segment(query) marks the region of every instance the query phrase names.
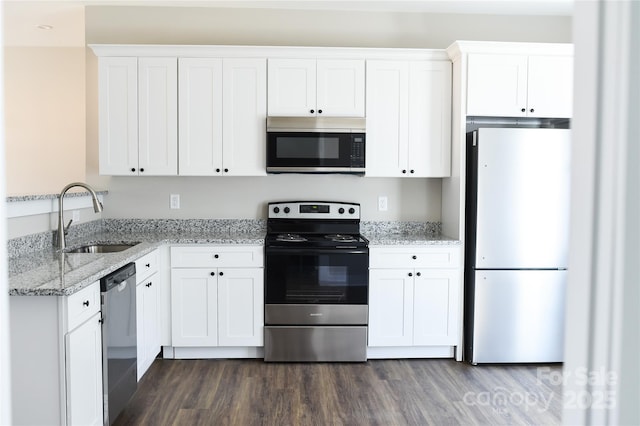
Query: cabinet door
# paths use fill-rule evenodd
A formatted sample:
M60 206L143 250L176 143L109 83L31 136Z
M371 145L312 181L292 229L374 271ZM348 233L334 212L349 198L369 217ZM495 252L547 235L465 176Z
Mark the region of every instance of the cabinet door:
M216 346L218 341L217 330L217 271L213 269L173 269L171 279L171 307L172 329L172 346Z
M573 58L566 56L530 56L528 60L528 100L527 112L529 116L540 117L553 117L568 118L572 117L573 95Z
M266 175L266 68L266 59L252 59L239 58L223 60L223 142L223 171L224 175L243 176L259 176Z
M413 277L408 275L410 270L399 269L395 270L379 270L371 269L370 273L369 294L369 320L368 331L369 337L368 346L412 346L413 326L412 320L413 316Z
M160 350L159 308L159 276L155 274L138 284L136 289L137 321L137 345L138 367L137 372L139 380L150 367Z
M102 335L100 319L100 313L97 313L79 327L65 335L66 396L67 418L67 425L88 425L103 426L103 397L102 374Z
M137 58L101 57L99 61L99 169L101 175L138 175L138 95Z
M527 115L527 56L491 54L470 54L468 58L467 95L467 116L486 116L519 117Z
M214 58L179 58L179 124L179 175L209 176L222 174L222 60Z
M365 65L364 60L317 60L317 81L316 85L317 93L317 114L324 116L365 117Z
M409 70L408 145L408 176L419 177L441 177L450 175L451 149L451 62L422 61L410 62Z
M376 177L401 176L404 169L406 176L408 149L408 62L371 60L367 62L366 86L367 134L366 159L366 175Z
M316 59L269 59L268 64L268 112L270 116L316 116Z
M414 285L413 302L414 307L413 330L413 344L421 346L438 345L456 345L458 332L459 300L459 271L454 269L448 270L416 270Z
M262 268L249 268L245 269L220 269L218 275L218 304L219 346L263 346L263 331L264 319L263 308L264 304L263 289L263 277L264 273Z
M178 118L177 103L177 58L138 58L139 143L139 175L177 175L178 147L177 122Z

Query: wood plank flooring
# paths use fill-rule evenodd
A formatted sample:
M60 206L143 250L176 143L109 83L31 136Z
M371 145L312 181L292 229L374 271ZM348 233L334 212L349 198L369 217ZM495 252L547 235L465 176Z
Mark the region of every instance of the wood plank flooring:
M116 425L356 425L488 425L515 424L550 425L561 423L561 384L554 383L561 372L561 366L501 365L474 366L449 360L370 360L366 363L265 363L261 360L171 360L157 359L142 379L132 401L116 421Z

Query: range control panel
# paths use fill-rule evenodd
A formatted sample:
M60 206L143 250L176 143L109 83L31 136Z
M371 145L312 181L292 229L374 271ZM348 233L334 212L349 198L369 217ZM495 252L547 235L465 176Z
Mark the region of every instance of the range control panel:
M268 218L307 219L360 219L360 205L356 203L332 202L319 202L293 201L291 202L277 202L269 203L269 207Z

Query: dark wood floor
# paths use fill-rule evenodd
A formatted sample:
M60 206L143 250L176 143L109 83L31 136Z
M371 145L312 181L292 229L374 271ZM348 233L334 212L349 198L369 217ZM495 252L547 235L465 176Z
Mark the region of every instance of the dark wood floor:
M157 359L142 379L134 397L115 425L386 425L484 425L517 424L550 425L561 423L561 385L556 384L562 366L474 366L449 360L371 360L366 363L349 364L333 363L265 363L261 360L169 360Z

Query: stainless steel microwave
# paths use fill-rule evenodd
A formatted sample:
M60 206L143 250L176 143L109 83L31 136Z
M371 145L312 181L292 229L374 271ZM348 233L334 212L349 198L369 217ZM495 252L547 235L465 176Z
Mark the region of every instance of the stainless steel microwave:
M365 169L365 118L339 117L334 118L322 117L317 118L303 117L268 117L267 122L267 140L266 167L267 173L338 173L364 175Z

